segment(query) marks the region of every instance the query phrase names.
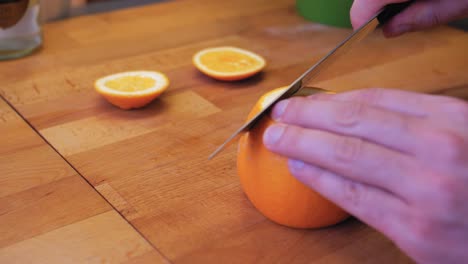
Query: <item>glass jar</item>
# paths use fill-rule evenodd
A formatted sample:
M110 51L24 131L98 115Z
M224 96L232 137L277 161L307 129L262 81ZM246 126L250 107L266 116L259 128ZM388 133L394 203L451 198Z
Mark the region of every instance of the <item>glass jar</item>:
M42 35L40 13L40 7L39 0L0 0L0 60L10 59L22 57L29 54L40 46L43 40Z

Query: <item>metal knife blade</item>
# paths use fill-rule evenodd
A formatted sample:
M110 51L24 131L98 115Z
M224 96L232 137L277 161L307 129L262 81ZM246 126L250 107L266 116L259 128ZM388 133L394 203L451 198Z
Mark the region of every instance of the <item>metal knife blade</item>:
M405 9L414 2L414 0L406 2L387 5L383 10L379 12L366 23L355 31L313 66L307 70L288 87L283 93L279 95L259 113L247 122L235 132L209 156L209 161L238 137L252 128L262 116L266 113L279 101L290 97L296 93L305 86L324 69L331 65L335 60L345 53L375 30L379 25L383 25L396 15Z

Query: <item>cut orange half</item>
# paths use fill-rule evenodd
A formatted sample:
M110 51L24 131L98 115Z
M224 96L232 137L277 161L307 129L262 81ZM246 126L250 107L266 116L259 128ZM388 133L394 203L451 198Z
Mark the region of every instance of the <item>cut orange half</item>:
M265 59L259 55L247 50L234 47L216 47L214 48L207 48L196 53L193 57L193 62L196 68L205 74L215 79L226 81L233 81L245 79L259 73L266 65Z
M169 80L165 75L159 72L149 71L134 71L130 72L125 72L114 74L100 78L95 83L95 90L112 104L120 108L125 109L140 108L148 104L166 90L169 85Z

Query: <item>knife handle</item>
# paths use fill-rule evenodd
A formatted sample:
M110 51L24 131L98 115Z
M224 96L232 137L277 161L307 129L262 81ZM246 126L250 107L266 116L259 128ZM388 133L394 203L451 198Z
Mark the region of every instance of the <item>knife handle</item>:
M377 18L381 25L385 24L389 21L395 16L401 12L413 3L416 0L410 0L410 1L399 3L390 4L384 7L384 8Z

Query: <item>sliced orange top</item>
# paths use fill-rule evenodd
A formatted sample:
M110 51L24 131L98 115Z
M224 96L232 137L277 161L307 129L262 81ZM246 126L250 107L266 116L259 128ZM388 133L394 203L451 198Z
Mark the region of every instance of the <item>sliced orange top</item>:
M96 80L95 85L96 91L114 105L123 109L139 108L145 106L156 98L167 89L169 82L168 78L163 73L152 71L135 71L131 72L125 72L109 75Z
M196 68L205 74L211 77L219 80L230 81L245 79L254 75L261 71L266 65L265 59L259 55L247 50L234 47L217 47L213 48L207 48L196 53L193 58L193 62Z

